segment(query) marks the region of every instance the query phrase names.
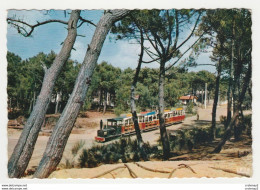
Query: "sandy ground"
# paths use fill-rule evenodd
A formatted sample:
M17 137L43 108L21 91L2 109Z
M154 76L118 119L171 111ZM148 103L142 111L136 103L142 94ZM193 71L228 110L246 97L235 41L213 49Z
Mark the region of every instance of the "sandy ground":
M108 113L104 115L102 113L98 113L88 112L89 118L78 118L76 122L76 125L80 125L84 128L80 128L73 129L72 133L69 138L60 164L64 164L66 160L66 158L71 158L71 150L74 144L79 141L81 140L85 141L84 149L85 148L89 148L95 144L94 138L96 135L100 118L106 119L108 118L115 117L115 115L113 114ZM37 140L32 157L29 163L28 168L31 168L38 165L46 147L49 136L41 135L43 133L40 133ZM8 157L10 157L13 150L18 140L21 133L21 130L12 129L8 129ZM89 128L85 128L90 122L91 127ZM96 122L96 126L92 124Z
M231 158L232 162L228 159L221 161L217 155L211 159L213 161L152 161L139 163L144 166L155 169L170 171L178 167L178 164L188 164L195 172L194 174L189 168L182 168L178 169L173 173L172 177L242 177L239 175L211 168L212 167L216 167L227 168L233 171L241 171L251 176L252 171L251 167L252 161L252 157L250 153L248 156L240 158ZM84 148L88 148L98 143L93 140L96 135L100 119L101 117L103 120L116 116L110 113L103 115L100 113L88 112L88 118L78 118L76 124L82 127L74 129L68 140L60 166L64 164L67 159L71 159L71 149L76 142L81 140L85 141ZM121 166L125 166L122 162L121 164L106 165L102 165L96 168L72 169L64 169L53 172L50 178L91 178L107 170ZM37 142L31 159L28 168L32 168L38 165L47 143L49 136L40 135L37 140ZM138 177L145 178L157 177L162 178L168 177L170 173L161 173L148 171L139 167L133 163L126 164L131 168L132 168ZM16 144L21 133L22 130L8 129L8 156L10 156ZM114 178L131 177L127 168L121 168L102 176L105 178ZM172 130L184 127L192 127L199 123L196 122L196 115L185 119L183 123L174 125L166 128ZM151 144L155 144L159 137L159 130L152 131L142 134L143 140ZM198 111L201 122L209 122L211 119L212 106L208 106L206 110L201 108ZM217 113L217 120L218 122L221 115L226 115L226 105L218 106ZM237 150L233 150L235 153Z
M218 160L219 161L158 161L138 162L138 164L147 168L154 170L164 171L166 173L162 173L157 171L149 171L146 169L140 167L134 163L127 163L127 166L133 171L137 178L168 178L171 172L176 169L173 173L171 177L176 177L181 178L188 177L194 177L198 178L203 177L213 178L220 177L246 177L245 175L252 175L251 166L251 156L247 156L242 158L238 158L232 159L232 162L226 160L222 161ZM49 178L113 178L133 178L130 174L128 169L123 167L110 172L104 175L98 176L105 173L104 172L114 169L120 166L124 166L125 165L122 163L119 164L110 164L102 165L96 168L69 169L60 170L52 173ZM221 170L215 168L228 169L234 171L240 174L236 174ZM192 169L190 169L185 167L177 169L179 166L184 164L188 166Z

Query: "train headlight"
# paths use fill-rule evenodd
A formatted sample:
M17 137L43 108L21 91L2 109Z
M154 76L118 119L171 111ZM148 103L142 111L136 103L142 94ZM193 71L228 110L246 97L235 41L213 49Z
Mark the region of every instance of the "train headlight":
M104 134L105 137L107 135L107 131L105 131Z

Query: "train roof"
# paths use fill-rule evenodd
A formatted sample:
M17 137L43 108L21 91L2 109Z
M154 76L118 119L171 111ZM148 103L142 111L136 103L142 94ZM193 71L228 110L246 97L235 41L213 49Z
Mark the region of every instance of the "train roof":
M116 117L118 118L113 118L107 119L107 121L114 122L121 121L126 117Z

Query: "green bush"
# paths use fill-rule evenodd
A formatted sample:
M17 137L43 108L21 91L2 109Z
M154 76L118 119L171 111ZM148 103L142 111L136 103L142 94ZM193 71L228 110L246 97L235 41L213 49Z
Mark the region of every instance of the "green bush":
M176 130L174 134L169 136L171 137L169 138L171 150L174 152L177 152L185 150L191 151L197 146L201 144L206 143L211 141L210 134L210 127L208 126L204 127L189 129L184 129Z
M114 114L115 112L116 116L120 116L124 111L121 107L117 107L114 109Z
M252 136L251 131L252 133L252 114L248 114L250 115L245 115L240 121L240 125L242 126L242 130L246 132L247 135L251 137Z
M79 158L79 163L81 168L87 167L86 162L87 164L88 158L88 152L85 148Z
M225 132L225 127L224 126L222 127L217 127L216 130L216 138L222 138Z
M141 155L138 148L137 140L133 140L132 141L130 137L126 138L122 138L118 141L106 145L100 146L93 146L92 148L88 149L84 149L82 153L79 158L79 163L80 167L95 167L103 163L105 164L109 164L118 163L120 160L125 163L128 162L134 161L138 161L142 160ZM157 146L152 146L151 147L149 143L144 143L144 147L148 155L149 159L150 155L154 155L154 157L161 155L161 151L158 151L158 150Z
M220 122L225 125L226 125L227 117L222 115L220 117Z
M81 140L77 142L76 142L72 148L71 151L74 157L75 157L80 149L85 145L85 141Z
M194 106L194 103L193 102L189 102L187 105L186 110L187 113L194 114L193 110Z

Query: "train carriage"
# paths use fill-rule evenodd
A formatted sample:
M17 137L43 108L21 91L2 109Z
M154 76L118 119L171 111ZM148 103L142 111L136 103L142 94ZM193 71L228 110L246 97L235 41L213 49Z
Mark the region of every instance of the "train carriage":
M97 131L97 135L94 139L98 142L105 142L113 139L118 137L131 135L136 133L135 132L133 120L131 116L133 116L130 114L126 114L128 115L123 115L120 117L108 119L103 129L103 121L100 125L100 130ZM159 128L159 116L158 112L154 111L152 112L142 112L137 115L139 126L141 132L145 132L157 129ZM176 108L178 109L170 110L164 110L165 125L168 126L173 125L171 124L182 122L185 118L185 111L181 108Z

